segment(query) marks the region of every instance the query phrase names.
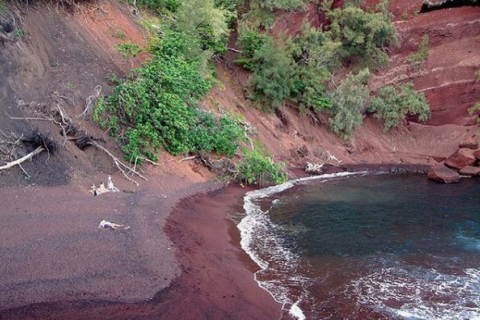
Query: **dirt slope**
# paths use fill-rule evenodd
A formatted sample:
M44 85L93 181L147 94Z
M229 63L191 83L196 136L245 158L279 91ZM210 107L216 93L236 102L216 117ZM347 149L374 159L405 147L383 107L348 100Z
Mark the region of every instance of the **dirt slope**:
M475 123L475 117L468 114L468 109L480 100L480 82L476 82L476 73L479 69L480 63L480 7L464 7L418 14L421 3L409 1L392 1L390 8L395 17L395 23L402 45L392 51L390 67L376 75L372 80L371 85L372 90L388 84L413 81L417 90L425 93L432 109L432 117L428 124L435 125L449 124L470 125ZM418 47L423 35L429 35L429 57L419 68L413 68L406 57L418 51Z
M419 163L430 164L443 159L455 151L460 141L466 136L475 133L477 129L476 116L469 115L467 110L480 100L480 82L476 82L476 73L480 68L480 7L465 7L418 14L422 2L412 0L390 1L389 9L394 17L394 21L400 41L400 46L390 48L390 66L373 74L370 84L372 91L389 84L398 84L413 81L416 89L425 93L432 109L432 117L425 125L411 122L406 126L384 133L380 123L368 118L362 127L357 130L350 141L342 141L328 131L328 120L321 117L319 126L314 126L310 118L300 118L291 108L283 107L280 112L281 117L260 112L243 99L243 90L248 74L233 63L237 56L233 51L228 53L225 65L219 67L224 71L219 73L226 86L225 92L213 91L213 97L236 111L245 115L258 130L258 137L275 157L295 165L302 166L306 161L338 163L342 162L365 163ZM306 18L314 25L320 25L326 21L318 9L319 4L309 4L303 12L281 13L270 31L273 35L282 33L292 35L300 32L302 23ZM417 52L423 34L430 36L428 60L418 68L413 68L407 60L408 56ZM366 1L366 6L372 7L380 1ZM343 1L336 1L334 5L341 6ZM303 152L301 148L308 149L308 156ZM229 46L235 46L234 36Z
M122 77L133 65L138 65L139 61L125 61L113 46L124 41L145 44L141 31L134 23L126 9L113 2L106 1L98 4L81 7L73 15L64 9L53 6L40 5L34 6L17 13L22 19L23 38L0 43L0 128L8 136L12 131L17 137L30 135L35 129L53 139L60 147L57 155L40 154L35 162L25 163L24 168L31 176L30 180L25 180L19 168L3 172L0 178L0 185L11 185L35 182L39 184L54 185L67 182L70 176L91 174L98 170L112 170L111 162L100 152L91 148L82 151L75 147L73 141L66 141L60 134L60 127L50 121L24 120L13 120L9 117L45 117L44 111L59 108L81 127L86 128L100 138L107 136L95 126L78 116L86 106L86 99L95 93L95 87L102 86L101 94L108 93L110 88L107 78L113 75ZM33 150L24 147L19 149L13 158L18 158ZM113 151L117 147L111 143L107 146ZM113 36L121 33L122 40Z

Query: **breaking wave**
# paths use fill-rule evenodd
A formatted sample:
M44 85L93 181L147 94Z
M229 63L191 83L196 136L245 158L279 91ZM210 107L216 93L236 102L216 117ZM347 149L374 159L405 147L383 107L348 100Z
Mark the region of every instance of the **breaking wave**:
M395 266L381 269L352 282L351 286L345 290L345 294L357 299L359 305L367 306L406 319L436 319L440 320L455 319L480 319L480 270L473 268L464 269L462 274L449 274L432 269L399 264Z
M297 275L297 263L298 259L297 254L281 245L281 240L271 230L278 227L269 219L268 212L261 209L259 200L270 197L298 185L311 181L327 180L339 177L364 174L365 172L352 173L348 172L329 174L298 179L283 184L249 192L244 196L244 208L246 215L238 225L241 235L241 245L243 249L257 264L262 269L255 273L255 279L260 286L268 291L276 301L283 305L283 310L287 312L292 316L300 320L307 319L300 306L301 302L308 298L306 290L301 289L307 287L311 279ZM275 269L275 276L268 275L267 269ZM278 205L278 200L272 200L271 206Z

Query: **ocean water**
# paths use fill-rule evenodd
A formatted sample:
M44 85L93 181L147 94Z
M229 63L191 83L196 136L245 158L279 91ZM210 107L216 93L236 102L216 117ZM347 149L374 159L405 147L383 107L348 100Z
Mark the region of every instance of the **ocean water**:
M245 197L244 207L247 215L238 225L242 236L242 246L262 269L254 275L259 285L269 291L275 299L283 304L283 317L301 319L480 319L480 181L465 179L456 185L442 185L427 180L425 176L392 175L336 174L314 179L305 179L270 188L249 192Z

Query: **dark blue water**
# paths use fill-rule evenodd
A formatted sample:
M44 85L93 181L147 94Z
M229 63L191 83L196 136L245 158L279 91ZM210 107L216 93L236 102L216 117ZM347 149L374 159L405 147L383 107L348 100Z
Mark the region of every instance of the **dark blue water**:
M263 270L256 274L257 280L279 300L285 303L285 314L295 303L292 313L312 319L480 319L480 180L465 180L457 185L443 185L428 181L424 176L370 175L300 185L283 192L255 201L267 219L257 235L253 236L251 249L263 263Z

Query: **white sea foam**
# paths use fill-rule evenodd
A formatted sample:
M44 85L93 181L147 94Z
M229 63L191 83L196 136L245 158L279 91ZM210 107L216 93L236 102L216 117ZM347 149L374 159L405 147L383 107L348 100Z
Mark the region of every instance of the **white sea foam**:
M302 320L306 318L299 305L305 292L296 293L290 292L289 288L293 287L300 288L304 288L309 279L298 276L296 270L297 255L281 245L278 238L273 234L272 229L275 227L269 218L267 212L262 211L257 200L268 197L291 188L296 185L302 184L314 180L325 180L354 175L365 174L365 172L352 173L348 172L341 173L327 174L318 176L308 177L290 181L283 184L249 192L244 196L244 209L247 215L238 225L241 235L241 245L244 251L248 253L261 269L255 274L255 278L259 286L267 290L277 302L282 303L284 310L288 310L291 315ZM270 264L275 264L279 277L275 279L265 280L258 279L263 275L268 268Z
M480 319L480 270L472 268L466 269L460 274L446 274L434 269L427 269L399 264L393 267L382 268L352 282L351 286L345 290L345 294L351 297L352 293L357 299L358 304L389 313L407 319L445 320L450 319Z
M292 305L289 311L289 314L296 318L300 320L305 320L306 318L303 312L299 307L298 304L299 304L301 300L298 300Z

